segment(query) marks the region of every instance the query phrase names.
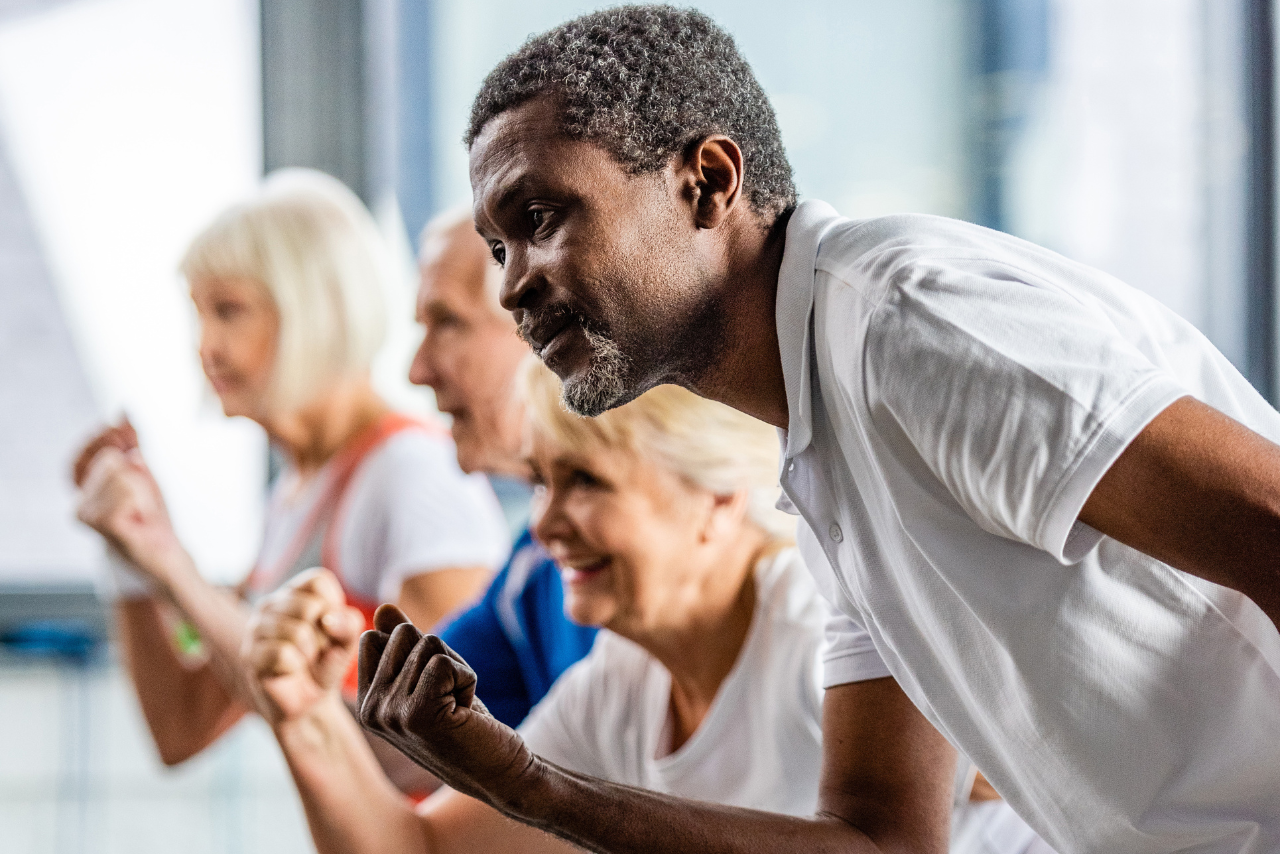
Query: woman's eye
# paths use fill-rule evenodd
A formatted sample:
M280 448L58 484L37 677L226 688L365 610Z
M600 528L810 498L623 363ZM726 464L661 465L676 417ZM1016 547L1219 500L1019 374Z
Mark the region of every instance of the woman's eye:
M215 313L220 320L227 321L232 320L240 314L243 307L235 303L220 303L215 306Z
M490 244L491 253L493 258L499 266L505 266L506 256L505 246L497 241Z
M587 487L594 487L600 484L599 479L589 472L582 470L575 470L572 475L572 482L576 485Z

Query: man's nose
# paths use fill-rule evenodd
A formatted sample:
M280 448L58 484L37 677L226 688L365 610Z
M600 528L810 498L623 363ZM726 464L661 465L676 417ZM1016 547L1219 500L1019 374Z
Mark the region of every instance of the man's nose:
M511 251L504 266L502 283L499 292L499 301L502 307L512 313L518 324L520 321L520 310L529 308L536 299L538 277L535 270L529 263L527 253L520 251Z
M408 378L412 384L422 386L435 386L437 377L432 350L429 346L430 342L429 336L424 336L423 340L418 347L410 364Z

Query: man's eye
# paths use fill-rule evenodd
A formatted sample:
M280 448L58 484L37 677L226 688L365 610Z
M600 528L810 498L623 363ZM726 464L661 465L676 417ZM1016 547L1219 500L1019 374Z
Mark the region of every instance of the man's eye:
M535 209L530 211L530 217L534 230L540 229L545 221L545 214L546 212L540 209Z
M499 266L505 266L506 256L505 245L495 241L490 246L492 256Z

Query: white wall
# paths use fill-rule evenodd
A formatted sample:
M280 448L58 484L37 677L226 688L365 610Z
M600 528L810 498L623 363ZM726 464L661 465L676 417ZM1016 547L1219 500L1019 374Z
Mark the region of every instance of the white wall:
M247 569L258 544L264 473L264 437L252 424L224 419L206 388L196 357L193 314L175 267L187 242L219 209L253 188L261 168L256 5L246 0L83 0L11 21L0 27L0 120L14 168L39 231L79 353L105 419L127 411L138 428L148 458L164 489L178 531L208 575L217 579L236 578ZM5 563L0 542L0 567L12 576L32 569ZM4 441L41 442L42 436L4 436Z
M819 0L801 3L778 3L771 0L706 0L689 4L706 12L733 35L774 104L801 195L829 201L850 217L912 210L960 216L966 213L969 175L966 162L968 59L965 52L968 4L962 0ZM605 4L573 0L527 3L516 0L439 0L434 45L438 95L436 112L441 204L470 202L466 157L461 141L471 103L487 71L529 36Z

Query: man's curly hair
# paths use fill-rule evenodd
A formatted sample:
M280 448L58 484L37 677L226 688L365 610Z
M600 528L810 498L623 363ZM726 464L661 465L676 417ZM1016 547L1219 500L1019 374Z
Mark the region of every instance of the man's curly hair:
M542 94L556 97L562 111L561 128L568 137L590 140L602 146L633 175L654 172L710 134L726 134L740 146L744 159L744 192L753 209L770 221L796 205L796 192L773 109L747 62L740 55L732 38L703 13L661 5L619 7L585 15L529 39L520 49L506 58L487 76L473 104L464 142L469 148L489 120Z

